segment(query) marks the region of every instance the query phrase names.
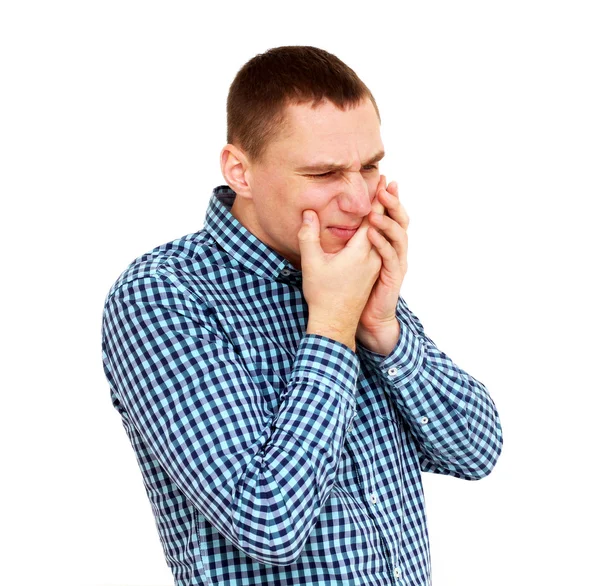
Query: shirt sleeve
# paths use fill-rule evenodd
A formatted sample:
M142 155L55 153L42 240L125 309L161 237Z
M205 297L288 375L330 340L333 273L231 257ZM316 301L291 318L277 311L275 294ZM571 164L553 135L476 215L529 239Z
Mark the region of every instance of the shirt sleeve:
M355 414L355 393L360 361L349 347L319 335L306 335L300 342L287 384L274 413L269 409L260 386L250 376L243 357L236 353L232 344L207 317L210 312L164 275L159 274L129 281L107 298L103 318L102 338L104 370L123 416L129 419L170 478L210 523L239 549L260 563L287 565L297 560L333 487L347 431Z
M496 407L484 385L461 369L427 337L420 321L409 309L401 296L397 305L396 316L400 324L400 337L395 347L386 358L360 346L360 353L374 369L382 381L383 388L391 396L416 440L419 451L421 471L450 475L469 480L481 479L489 474L499 458L503 446L502 428Z

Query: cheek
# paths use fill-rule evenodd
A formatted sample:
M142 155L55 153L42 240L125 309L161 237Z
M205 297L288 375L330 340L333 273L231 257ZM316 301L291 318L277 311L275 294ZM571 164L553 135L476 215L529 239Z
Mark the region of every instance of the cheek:
M370 199L373 202L376 196L376 192L380 179L380 173L374 173L373 176L368 178L367 181L368 191Z
M335 189L331 183L324 182L320 184L309 185L306 189L304 189L300 198L299 198L303 203L305 209L313 209L316 211L323 209L335 198Z
M331 186L321 185L310 185L300 192L295 203L296 214L301 224L303 210L309 209L315 211L318 216L323 229L323 224L335 214L335 191Z

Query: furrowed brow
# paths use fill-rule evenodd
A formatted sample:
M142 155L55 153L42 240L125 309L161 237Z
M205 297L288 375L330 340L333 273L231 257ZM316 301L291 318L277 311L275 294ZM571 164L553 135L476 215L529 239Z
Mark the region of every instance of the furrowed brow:
M333 171L342 171L347 169L347 166L330 163L323 162L301 167L295 170L296 172L303 173L319 173ZM385 155L385 151L380 151L363 164L363 166L371 165L380 161Z
M383 159L385 155L385 151L380 151L374 155L370 160L365 163L364 162L364 166L373 164L378 162Z

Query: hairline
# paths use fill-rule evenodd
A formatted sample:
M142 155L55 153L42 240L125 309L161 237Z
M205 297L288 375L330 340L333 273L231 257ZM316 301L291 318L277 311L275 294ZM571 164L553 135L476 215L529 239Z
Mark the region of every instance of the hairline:
M311 108L315 109L323 105L328 102L332 104L340 111L344 111L358 107L366 101L370 101L374 108L381 126L381 119L379 111L374 99L368 90L356 103L349 101L345 105L340 106L325 96L321 98L300 98L290 97L286 99L272 117L271 124L277 127L268 131L262 144L258 154L253 157L246 151L244 151L239 143L235 145L243 151L251 164L259 164L263 162L269 148L275 141L290 135L288 131L289 129L289 117L287 116L288 108L292 106L310 104Z

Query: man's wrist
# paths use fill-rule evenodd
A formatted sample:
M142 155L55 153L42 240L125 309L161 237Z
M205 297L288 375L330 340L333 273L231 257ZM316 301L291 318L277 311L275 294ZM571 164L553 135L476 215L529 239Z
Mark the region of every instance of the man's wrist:
M356 334L356 328L345 326L339 326L335 324L319 322L309 318L306 330L306 334L313 334L323 336L339 342L349 347L354 353L356 350L356 342L355 338Z
M386 357L392 352L398 342L400 335L400 323L395 317L389 324L374 331L368 331L363 328L359 328L357 332L357 340L368 350Z

